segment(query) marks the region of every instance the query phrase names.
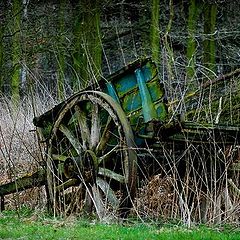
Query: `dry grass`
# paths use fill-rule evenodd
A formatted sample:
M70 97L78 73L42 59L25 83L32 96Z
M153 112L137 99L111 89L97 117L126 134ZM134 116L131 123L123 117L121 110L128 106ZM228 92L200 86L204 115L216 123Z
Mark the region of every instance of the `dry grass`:
M20 104L16 105L9 99L3 96L0 101L0 179L0 184L4 184L24 175L29 174L35 171L39 168L39 164L42 160L42 156L38 141L32 121L34 114L38 114L44 112L46 108L46 101L41 101L39 97L35 97L34 102L29 98L23 99ZM17 194L12 194L6 197L5 202L5 206L8 208L18 208L21 206L27 206L33 208L43 206L45 201L44 193L43 189L33 188ZM48 108L54 103L50 102Z
M233 162L239 162L239 148L236 146L226 147L222 153L220 148L216 148L215 151L208 152L206 146L198 147L191 144L187 144L186 149L174 154L173 149L163 147L165 156L165 163L158 159L159 154L153 157L155 162L159 164L162 173L154 176L145 181L144 185L139 190L138 195L135 201L135 206L139 215L144 219L146 218L155 220L158 219L179 219L189 227L194 223L199 222L212 224L229 223L240 224L240 206L239 195L234 188L229 184L232 180L235 184L235 187L239 188L239 172L232 171Z
M172 218L170 219L176 218L179 214L179 209L176 205L176 201L177 195L174 189L173 182L174 180L169 176L164 177L158 174L152 177L149 181L146 181L142 188L139 189L138 194L135 200L136 209L139 215L144 219L167 219Z

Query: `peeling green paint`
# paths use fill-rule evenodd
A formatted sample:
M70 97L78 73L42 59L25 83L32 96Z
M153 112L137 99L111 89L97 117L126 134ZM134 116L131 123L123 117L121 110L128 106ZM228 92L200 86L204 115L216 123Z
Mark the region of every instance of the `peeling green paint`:
M155 64L149 59L141 65L140 61L138 65L134 63L136 66L128 71L125 71L125 75L120 71L121 75L119 77L115 76L114 80L112 81L112 85L114 85L122 107L125 113L129 118L131 125L135 125L139 122L138 118L144 118L144 112L142 111L143 105L142 95L146 93L146 91L149 93L148 100L145 104L144 110L149 112L151 106L152 117L145 117L145 122L155 119L164 122L167 117L167 108L163 102L163 98L165 93L164 89L163 84L161 84L157 74L157 68ZM145 89L141 92L140 88L139 83L136 76L135 71L140 71L142 75L142 83ZM155 105L160 102L163 104L157 106Z
M142 110L144 120L146 123L151 121L157 119L157 114L155 108L153 104L153 101L148 88L146 84L144 75L141 69L136 69L135 71L135 75L137 79L138 86L141 98Z

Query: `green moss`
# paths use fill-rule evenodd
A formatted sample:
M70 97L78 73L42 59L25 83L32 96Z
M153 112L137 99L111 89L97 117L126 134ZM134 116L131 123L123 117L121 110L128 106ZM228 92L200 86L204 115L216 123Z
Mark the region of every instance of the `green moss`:
M216 66L215 58L216 58L215 48L216 48L214 32L215 32L216 23L217 9L217 5L216 3L214 4L206 4L206 6L204 10L204 29L205 39L203 42L203 62L205 66L205 67L209 69L209 78L215 77L214 76L214 74Z
M3 75L4 75L3 63L4 51L3 41L1 39L0 42L0 73L1 71L0 78L0 93L3 89L4 79ZM3 37L3 30L4 32L3 24L4 23L0 22L0 39L4 38Z
M196 58L195 53L196 55L196 42L195 38L196 28L197 16L197 12L195 0L191 0L190 2L188 14L188 34L187 51L186 55L188 60L187 69L187 76L190 80L195 74L195 70Z
M159 21L160 1L158 0L152 0L152 7L151 28L151 41L152 53L152 57L155 62L159 62L160 46L160 38Z
M13 1L12 10L12 22L13 20L12 28L12 32L14 33L12 37L12 66L13 70L12 71L11 83L12 99L17 103L19 102L20 98L20 73L21 69L20 65L21 57L21 49L20 38L21 18L20 12L21 6L21 1L19 0L15 0Z
M57 82L57 88L58 98L59 100L63 100L64 98L65 92L64 94L65 88L64 90L65 80L65 73L67 68L66 65L65 41L66 39L64 35L60 35L58 40L59 44L59 46L57 50L57 71L58 75ZM59 15L58 13L59 19L59 28L61 33L63 33L66 31L65 26L65 19L66 11L65 11L67 7L66 0L61 0L60 2L59 11Z
M74 27L74 48L73 57L74 69L76 73L76 79L73 83L73 87L75 91L85 87L91 83L98 80L101 74L102 54L101 40L100 31L100 4L98 0L90 1L85 0L83 1L79 1L76 10L76 21Z

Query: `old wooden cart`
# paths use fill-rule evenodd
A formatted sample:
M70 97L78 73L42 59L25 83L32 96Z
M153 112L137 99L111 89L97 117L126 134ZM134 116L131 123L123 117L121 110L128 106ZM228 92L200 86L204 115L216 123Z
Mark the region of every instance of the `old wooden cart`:
M173 114L169 115L168 111L169 107L163 85L159 80L156 66L149 58L136 61L107 78L77 93L42 115L34 119L34 123L46 148L43 167L38 172L25 176L10 183L0 186L0 194L3 209L4 195L29 188L44 185L46 186L49 203L55 211L75 211L77 207L88 211L94 206L99 215L103 215L106 209L119 212L125 214L131 206L135 195L138 178L143 170L149 169L147 160L149 153L156 151L159 161L164 161L163 145L168 147L176 144L175 151L181 149L186 142L204 143L208 144L213 140L219 144L236 144L240 139L240 129L235 122L228 125L195 123L195 121L188 122ZM195 114L199 104L194 98L188 101ZM239 119L239 104L235 111ZM142 160L146 166L141 167ZM137 171L138 167L142 171Z

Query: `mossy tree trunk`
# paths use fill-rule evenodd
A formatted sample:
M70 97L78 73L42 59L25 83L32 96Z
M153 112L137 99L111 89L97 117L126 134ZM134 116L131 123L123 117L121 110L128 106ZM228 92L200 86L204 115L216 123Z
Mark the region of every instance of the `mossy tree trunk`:
M164 58L166 62L168 77L171 83L174 79L173 69L174 67L174 54L172 46L171 39L169 35L170 32L172 27L174 15L173 0L169 0L169 18L165 33L163 39L164 47Z
M3 19L3 15L0 15L0 74L1 72L0 77L0 93L4 92L3 91L4 77L3 75L4 71L3 66L4 50L3 41L4 29L3 24L4 20Z
M215 36L214 36L216 25L217 5L218 4L206 4L204 10L204 30L205 38L203 42L203 63L205 67L209 70L208 77L213 79L216 68L216 62L215 43Z
M12 100L16 103L18 103L20 99L20 95L21 75L21 9L22 7L21 0L14 0L12 4L12 22L11 26L12 44L11 54L12 58L12 66L11 87L11 92Z
M141 33L140 38L142 42L141 54L145 56L149 55L151 52L151 46L149 44L150 36L149 31L149 27L148 22L149 24L148 14L146 14L146 11L140 11L139 18L139 25L141 29ZM146 9L148 4L148 0L143 0L143 5Z
M151 13L151 31L150 33L151 39L152 57L155 62L160 62L160 31L159 26L160 8L160 0L152 0Z
M187 77L189 80L193 78L195 74L196 60L196 41L195 37L196 31L197 17L196 0L190 0L188 14L188 27L187 25L188 31L187 51L187 53L186 54L188 63L187 64L186 73Z
M89 0L79 0L76 9L76 20L74 28L74 43L73 64L77 80L78 81L74 81L73 86L74 92L92 83L97 82L101 74L102 54L101 40L100 29L100 13L99 0L87 1Z
M57 95L59 100L63 100L65 96L65 82L66 66L66 62L65 41L66 37L64 33L65 33L65 22L67 3L66 5L66 0L60 0L59 12L58 17L59 15L59 22L58 20L59 26L59 36L57 46L58 44L56 56L57 60Z

